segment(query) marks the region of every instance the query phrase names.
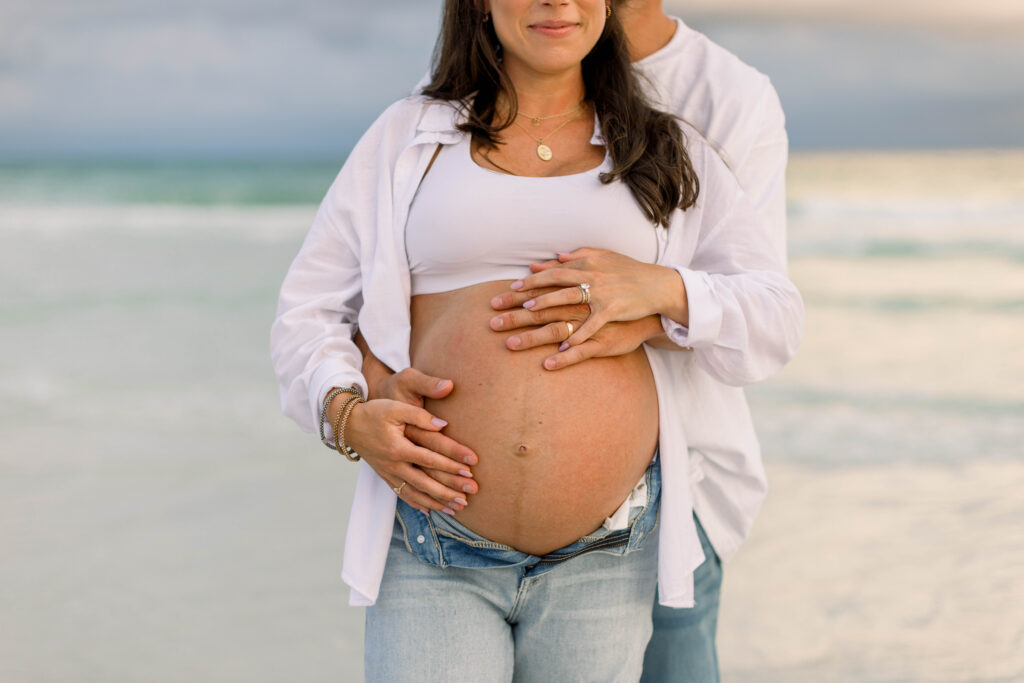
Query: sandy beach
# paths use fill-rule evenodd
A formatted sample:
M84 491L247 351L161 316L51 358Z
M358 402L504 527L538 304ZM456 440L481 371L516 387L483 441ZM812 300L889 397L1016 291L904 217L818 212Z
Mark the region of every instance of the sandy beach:
M353 470L326 452L295 448L291 434L278 434L271 442L293 454L227 455L195 444L196 459L162 458L141 468L109 457L85 467L69 459L50 465L3 462L2 560L0 564L0 680L15 682L60 681L327 681L355 683L361 680L362 610L346 606L347 591L337 576ZM843 681L1020 681L1024 675L1024 551L1024 463L983 459L962 465L896 464L821 468L783 462L769 463L772 491L747 547L726 567L720 627L720 654L725 681L760 683Z
M1018 681L1024 679L1024 501L1024 463L988 460L959 465L873 465L860 467L812 468L782 463L770 463L771 493L748 545L726 569L719 650L728 681Z

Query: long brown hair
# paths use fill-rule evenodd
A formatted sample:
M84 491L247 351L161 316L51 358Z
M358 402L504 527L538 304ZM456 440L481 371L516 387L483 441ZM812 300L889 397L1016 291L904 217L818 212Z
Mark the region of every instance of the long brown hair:
M621 179L630 189L643 211L653 223L668 226L673 210L690 208L699 194L699 183L686 151L682 134L675 117L652 108L641 91L637 76L629 60L625 35L616 13L612 13L593 50L581 61L586 98L593 102L614 167L599 177L606 184ZM518 110L515 89L501 66L501 47L493 26L475 0L446 0L440 36L434 50L432 80L422 91L427 97L457 102L467 102L466 120L458 129L470 133L476 143L493 148L497 143L497 133L513 125ZM505 116L499 118L497 106L502 94L510 106Z

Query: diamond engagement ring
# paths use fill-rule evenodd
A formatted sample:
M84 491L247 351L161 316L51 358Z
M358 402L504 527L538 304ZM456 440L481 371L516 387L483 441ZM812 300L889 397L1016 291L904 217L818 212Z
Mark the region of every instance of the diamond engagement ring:
M581 304L589 304L591 300L590 289L590 285L587 283L581 283L577 286L580 290L582 295Z

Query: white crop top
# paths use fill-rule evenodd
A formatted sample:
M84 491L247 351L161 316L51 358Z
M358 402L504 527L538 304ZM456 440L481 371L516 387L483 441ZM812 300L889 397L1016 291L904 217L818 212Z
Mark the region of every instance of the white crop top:
M407 220L405 240L410 269L412 295L446 292L485 282L517 279L529 274L528 265L555 258L556 252L586 247L609 249L648 263L656 261L658 246L657 229L646 217L625 183L602 184L598 176L612 167L608 156L599 167L577 174L553 177L519 177L483 168L472 159L468 134L461 142L443 147L417 190Z

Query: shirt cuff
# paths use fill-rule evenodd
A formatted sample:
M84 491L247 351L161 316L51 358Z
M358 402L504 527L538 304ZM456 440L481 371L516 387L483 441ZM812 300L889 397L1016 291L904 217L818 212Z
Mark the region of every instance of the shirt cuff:
M720 333L722 317L722 307L713 295L709 275L703 272L695 271L682 267L675 267L683 280L686 292L689 321L688 327L665 316L660 316L664 331L672 342L681 347L698 348L712 345Z
M368 396L366 383L361 374L350 372L340 372L336 369L325 368L323 372L315 373L311 384L315 389L315 394L311 397L316 416L316 424L320 425L320 413L323 408L323 403L330 390L335 387L341 388L349 386L355 386L363 392L363 396ZM333 430L329 420L326 420L324 426L325 439L333 440Z

